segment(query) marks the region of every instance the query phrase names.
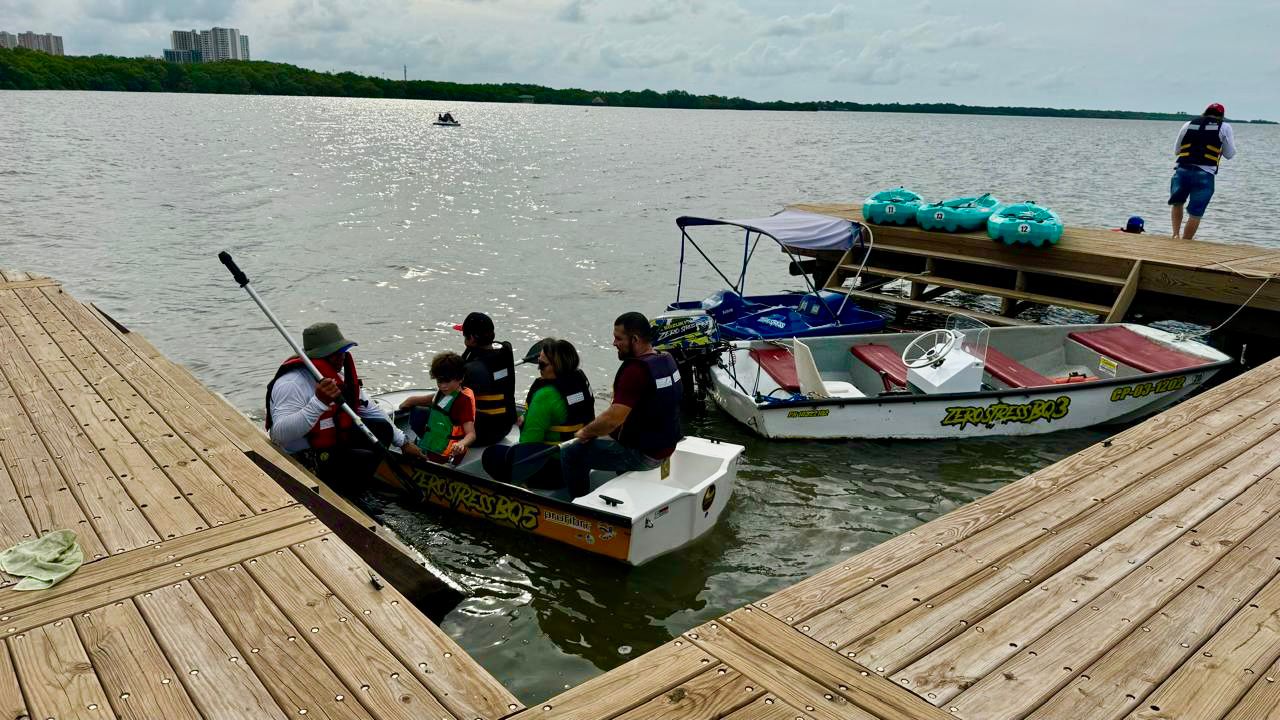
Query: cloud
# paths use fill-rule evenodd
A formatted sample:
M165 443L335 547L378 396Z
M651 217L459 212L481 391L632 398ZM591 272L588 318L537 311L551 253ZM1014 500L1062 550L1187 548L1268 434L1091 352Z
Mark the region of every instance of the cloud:
M560 9L556 14L556 19L564 22L577 23L585 22L585 9L595 0L568 0Z
M913 47L928 52L936 52L956 48L973 48L987 46L993 44L1002 37L1004 30L1003 23L998 22L990 25L965 27L957 31L953 28L944 27L938 33L936 24L929 28L929 33L919 38Z
M667 21L681 14L698 12L699 7L690 0L655 0L641 4L641 9L618 18L625 23L635 25L649 24Z
M611 45L601 48L599 55L600 59L606 66L617 69L638 68L653 68L687 60L689 56L688 52L682 49L638 47L633 45Z
M899 55L902 47L890 31L873 38L867 42L855 57L842 59L832 69L830 75L831 80L850 82L867 85L896 85L908 76L905 64Z
M351 13L361 12L359 8L354 8L351 4L334 0L295 0L285 13L294 32L343 33L353 28Z
M811 13L796 17L782 16L775 19L764 28L763 34L774 36L810 36L822 33L843 30L850 11L843 5L837 5L825 13Z
M150 21L170 21L215 22L231 17L235 8L235 0L190 0L186 2L171 2L167 0L103 0L86 4L83 11L88 17L126 24Z
M780 76L817 70L824 66L822 54L814 52L806 42L790 50L783 50L764 40L757 40L746 50L733 57L729 64L729 70L750 77L761 77Z
M943 66L934 72L933 76L941 85L946 86L965 82L981 76L982 72L982 67L975 63L959 61L954 61Z

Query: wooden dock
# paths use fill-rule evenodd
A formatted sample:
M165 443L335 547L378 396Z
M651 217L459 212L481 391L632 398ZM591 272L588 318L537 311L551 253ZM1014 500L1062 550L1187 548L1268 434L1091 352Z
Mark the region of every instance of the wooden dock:
M1133 428L760 601L702 625L628 664L515 715L514 719L855 720L1002 719L1219 718L1234 720L1280 717L1280 365L1279 359L1244 374Z
M283 457L245 418L141 339L98 311L73 299L52 279L5 271L0 272L0 548L62 527L76 531L86 564L50 590L18 593L9 577L0 582L0 718L165 718L500 718L523 706L414 606L409 597L434 583L430 575L369 520Z
M1216 326L1247 302L1249 306L1231 321L1228 331L1247 340L1276 342L1274 328L1280 315L1280 282L1268 278L1280 278L1280 251L1252 245L1174 239L1168 236L1068 227L1059 243L1053 247L1009 246L990 240L985 233L940 233L916 227L872 225L875 245L867 260L862 288L851 290L854 298L895 304L904 312L915 310L953 311L953 307L934 301L945 293L960 292L991 296L1000 300L999 312L968 312L992 324L1019 324L1018 314L1034 306L1054 305L1091 313L1111 323L1139 317L1142 322L1173 319ZM855 274L862 259L860 252L842 262L839 253L806 253L819 259L816 277L821 285L833 270L831 290ZM860 205L805 203L791 208L861 221ZM893 279L910 282L908 297L890 296L867 289Z

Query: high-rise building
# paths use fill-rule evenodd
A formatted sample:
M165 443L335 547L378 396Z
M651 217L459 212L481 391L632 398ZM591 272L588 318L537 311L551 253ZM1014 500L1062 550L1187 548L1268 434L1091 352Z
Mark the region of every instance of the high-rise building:
M187 63L210 62L226 60L249 60L249 36L241 35L238 29L213 27L209 30L171 30L171 49L164 51L165 60L170 62Z
M13 49L19 47L43 52L53 55L64 55L62 36L51 35L51 33L37 34L31 31L16 34L0 31L0 47Z

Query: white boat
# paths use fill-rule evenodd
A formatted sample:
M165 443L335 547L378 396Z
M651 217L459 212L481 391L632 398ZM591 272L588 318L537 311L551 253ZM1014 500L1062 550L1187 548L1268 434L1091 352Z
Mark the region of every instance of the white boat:
M945 439L1002 435L1030 435L1131 420L1162 410L1200 386L1232 359L1211 347L1150 327L1128 324L1001 327L992 329L966 318L949 320L947 328L927 332L823 337L784 341L733 342L711 373L713 399L729 414L765 438L846 439L850 438Z
M391 452L375 476L413 501L429 503L524 532L539 535L636 566L695 542L717 524L734 490L738 460L743 446L695 437L685 437L668 462L652 470L621 473L592 471L590 493L571 499L566 490L538 490L492 479L481 466L482 446L473 447L458 466L440 464ZM433 392L421 389L380 394L373 399L405 429L406 414L395 412L405 397ZM506 440L512 444L519 436L515 428Z

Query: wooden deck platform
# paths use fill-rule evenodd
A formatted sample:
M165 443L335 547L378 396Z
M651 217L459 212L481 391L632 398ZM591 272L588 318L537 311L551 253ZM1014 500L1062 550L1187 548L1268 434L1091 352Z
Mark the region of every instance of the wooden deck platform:
M369 530L370 521L282 457L244 417L137 336L65 293L55 280L5 271L0 272L0 548L61 527L75 530L86 557L85 565L50 591L17 592L10 577L0 582L0 718L499 718L521 708L520 703L419 611L383 571L375 574L361 552L395 556L390 540Z
M1280 250L1251 245L1185 240L1154 234L1130 234L1097 229L1068 227L1056 247L1042 248L993 242L984 232L955 234L926 231L919 226L872 226L875 243L863 275L875 285L892 278L911 281L911 296L899 300L855 289L855 297L900 304L904 309L950 309L931 302L944 293L959 291L1001 298L1000 311L982 317L986 322L1017 325L1016 315L1034 305L1054 305L1082 310L1114 323L1140 315L1143 322L1169 318L1215 326L1247 301L1249 306L1231 322L1230 331L1276 340L1275 325L1280 312L1280 280L1267 280L1280 277ZM860 205L803 203L790 207L860 221ZM839 260L839 253L809 253L823 260L817 282L822 283ZM853 275L858 268L856 261L833 277L839 282Z
M1280 718L1280 359L1255 369L1122 433L769 597L692 630L649 654L514 716L520 720L582 719L925 720L932 718L1102 720L1108 718Z

